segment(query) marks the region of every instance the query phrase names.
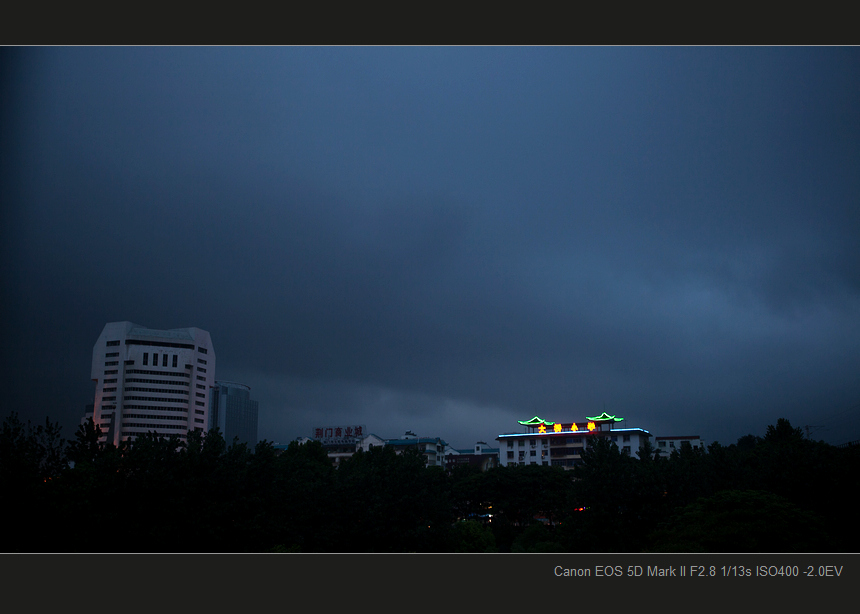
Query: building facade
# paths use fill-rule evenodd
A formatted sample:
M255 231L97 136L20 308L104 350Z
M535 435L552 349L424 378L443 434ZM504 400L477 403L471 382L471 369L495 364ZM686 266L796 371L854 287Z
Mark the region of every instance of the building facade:
M96 384L95 399L91 416L103 433L101 441L118 445L122 441L152 431L162 435L178 435L184 440L190 430L204 431L209 425L210 389L214 385L215 355L209 332L196 328L162 330L150 329L125 321L106 324L93 349L91 377Z
M689 444L694 449L698 448L704 450L704 443L698 435L687 435L683 436L661 436L655 437L656 445L656 449L659 453L661 457L669 457L674 450L679 450L684 443Z
M436 437L420 437L411 431L407 431L402 438L385 440L386 445L394 448L397 453L401 453L408 449L417 449L421 455L425 457L425 466L429 467L434 466L445 467L445 451L448 444L440 438Z
M511 433L499 435L499 461L502 466L523 465L535 464L539 465L560 466L566 469L571 469L582 460L582 452L598 438L606 438L617 445L622 452L629 455L634 453L652 436L648 431L640 428L621 428L616 425L624 419L604 413L598 416L587 417L585 422L551 422L538 417L525 421L518 421L527 431L523 433Z
M478 441L473 449L457 449L449 448L445 450L446 460L446 468L451 470L459 466L470 466L485 471L499 466L499 448L490 448L486 442Z
M216 381L214 386L210 391L209 430L217 428L221 431L227 444L231 445L237 438L239 443L244 443L253 449L258 441L258 402L250 398L250 387L246 385L232 382Z

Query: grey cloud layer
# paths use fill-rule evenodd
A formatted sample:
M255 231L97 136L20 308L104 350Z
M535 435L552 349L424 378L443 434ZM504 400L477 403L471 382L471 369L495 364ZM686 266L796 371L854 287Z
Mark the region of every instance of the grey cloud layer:
M860 303L858 175L860 54L850 49L153 49L43 49L24 52L30 71L17 85L13 161L17 170L8 251L11 269L8 360L25 374L39 360L22 331L37 328L46 336L68 338L67 356L82 350L82 365L104 321L130 319L155 328L197 325L211 331L223 370L283 383L265 386L274 439L298 435L296 390L311 381L320 400L330 388L354 387L341 403L366 418L436 414L448 403L497 408L486 415L509 416L480 435L467 410L453 412L471 439L486 439L536 412L561 418L611 406L644 426L708 428L705 438L731 440L783 414L799 420L856 401ZM389 391L396 402L358 393L368 388ZM322 413L327 404L308 398L300 407ZM74 408L85 384L61 402ZM77 382L86 367L63 376Z

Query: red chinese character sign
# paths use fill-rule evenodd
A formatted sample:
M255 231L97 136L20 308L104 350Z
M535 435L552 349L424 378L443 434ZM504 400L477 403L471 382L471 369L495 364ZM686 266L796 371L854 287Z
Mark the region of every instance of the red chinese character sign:
M346 426L316 427L312 429L312 438L321 442L324 446L345 445L353 445L363 438L367 428L363 425L349 425Z

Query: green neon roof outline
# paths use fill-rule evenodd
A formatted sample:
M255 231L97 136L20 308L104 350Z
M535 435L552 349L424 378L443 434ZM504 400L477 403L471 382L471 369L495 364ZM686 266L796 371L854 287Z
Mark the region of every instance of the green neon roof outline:
M556 423L552 422L546 421L542 419L535 415L532 419L525 421L518 421L519 424L527 426L537 426L543 424L547 426L552 426Z
M623 421L623 418L618 418L614 415L609 415L604 411L600 416L590 417L585 417L590 421L608 420L612 420L616 422Z

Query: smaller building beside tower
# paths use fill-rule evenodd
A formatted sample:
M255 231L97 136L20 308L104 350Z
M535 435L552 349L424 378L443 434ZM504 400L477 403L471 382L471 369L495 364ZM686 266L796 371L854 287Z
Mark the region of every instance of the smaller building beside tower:
M244 384L225 381L216 381L210 392L210 415L209 430L219 428L227 444L231 445L237 437L240 443L246 443L252 450L258 442L258 402L250 398L250 387Z

